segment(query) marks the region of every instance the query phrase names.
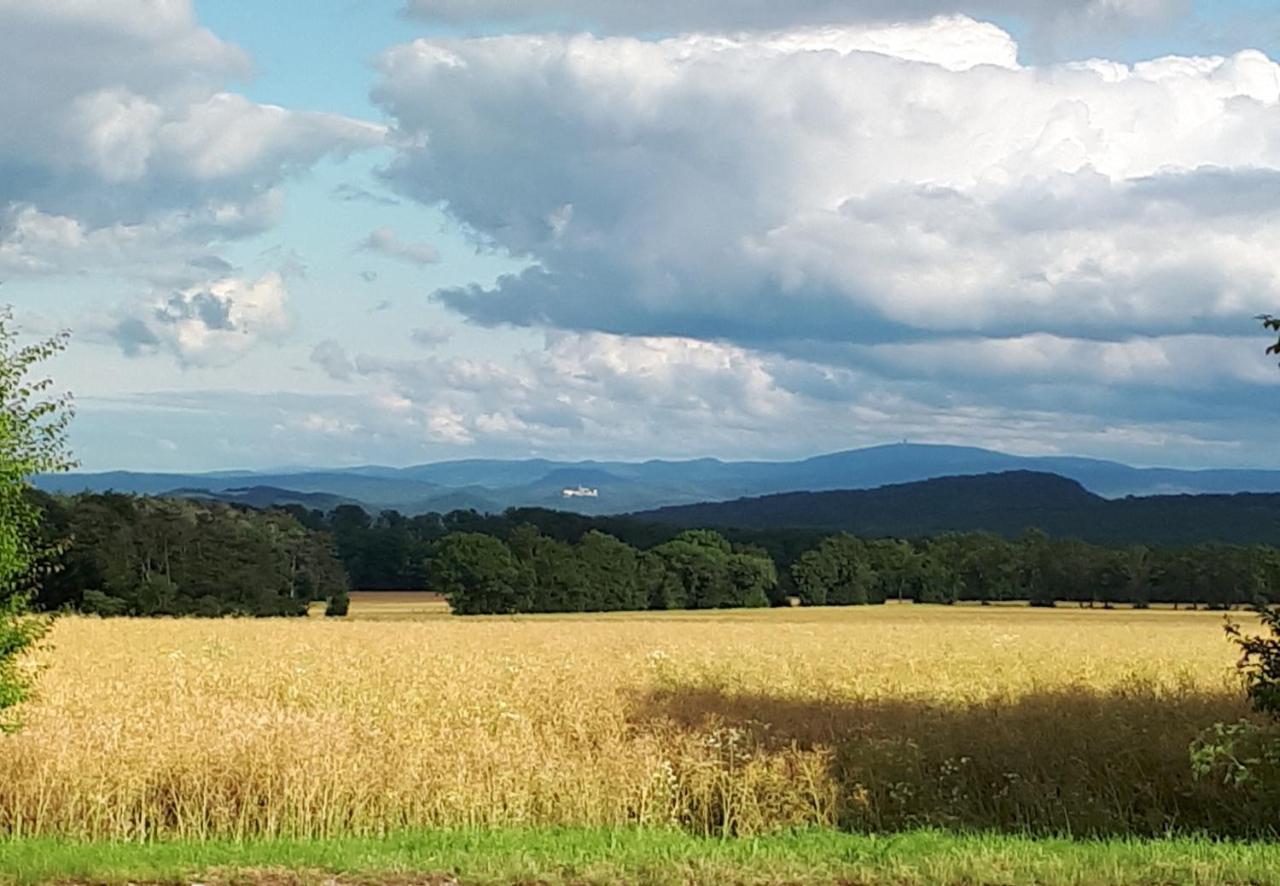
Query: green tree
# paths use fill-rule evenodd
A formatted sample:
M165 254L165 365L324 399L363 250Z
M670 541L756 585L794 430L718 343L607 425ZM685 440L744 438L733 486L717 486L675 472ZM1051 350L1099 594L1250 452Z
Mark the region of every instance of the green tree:
M675 610L687 608L687 595L684 585L676 571L668 568L667 558L657 551L646 551L641 554L638 563L638 577L648 596L648 608L655 610Z
M1128 600L1135 609L1146 609L1150 607L1151 585L1153 562L1151 552L1146 546L1134 545L1126 549L1124 572L1126 583L1126 595Z
M1017 565L1014 549L1005 539L990 533L974 533L965 536L959 566L962 599L978 601L985 606L992 601L1006 600L1015 596Z
M519 569L519 581L530 590L529 612L581 612L593 608L589 589L579 566L577 551L568 543L542 535L538 528L528 523L521 523L513 529L508 540L508 545Z
M576 557L582 577L592 597L590 609L601 611L630 611L647 609L649 603L648 594L639 581L636 550L614 537L592 529L577 545Z
M37 642L46 629L46 622L28 615L28 604L32 590L51 561L52 552L42 542L40 522L41 512L30 493L30 480L34 475L68 470L72 465L66 447L66 432L71 416L69 396L53 395L51 379L31 377L38 366L65 348L66 335L24 346L19 344L9 310L0 311L0 717L30 694L30 681L19 666L19 657ZM12 725L12 719L0 719L0 726Z
M1054 557L1052 545L1046 533L1037 529L1025 531L1018 543L1018 571L1020 587L1032 606L1043 607L1053 607L1056 601L1054 588L1052 583L1055 572Z
M662 559L664 567L681 589L670 596L674 599L681 599L685 608L694 609L723 608L732 597L731 582L727 567L729 543L707 543L706 532L695 531L682 533L676 538L654 549L653 553ZM714 532L709 534L722 541Z
M349 611L350 599L349 595L346 590L341 590L333 594L328 600L324 614L327 617L346 617Z
M824 539L815 549L805 552L792 566L791 571L799 597L805 605L862 605L869 602L877 582L877 576L872 567L866 543L848 534L841 534Z
M767 554L754 550L739 550L730 555L728 563L730 578L735 591L734 605L751 608L767 608L770 604L771 596L778 584L778 571L775 563Z
M942 538L917 551L911 561L911 583L913 590L912 598L916 603L952 605L959 599L963 585L958 562L960 558L960 543L954 538Z
M507 545L499 539L484 534L459 532L444 537L436 545L429 568L434 588L446 596L454 613L462 615L489 614L507 614L528 611L531 603L529 589L521 586L521 570Z
M766 606L778 580L776 566L768 555L751 548L735 550L727 538L712 530L689 530L681 533L670 541L653 549L651 553L660 560L666 575L655 583L655 575L646 568L646 578L640 583L649 587L652 608L673 608L677 600L687 609L706 609Z

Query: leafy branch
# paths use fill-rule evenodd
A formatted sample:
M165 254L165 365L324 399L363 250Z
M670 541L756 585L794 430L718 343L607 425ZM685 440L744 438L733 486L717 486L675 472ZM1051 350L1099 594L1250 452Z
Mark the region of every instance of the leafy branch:
M1258 318L1262 323L1265 329L1275 333L1280 336L1280 318L1272 315L1263 315ZM1274 355L1280 355L1280 338L1279 336L1277 342L1267 348L1267 354Z

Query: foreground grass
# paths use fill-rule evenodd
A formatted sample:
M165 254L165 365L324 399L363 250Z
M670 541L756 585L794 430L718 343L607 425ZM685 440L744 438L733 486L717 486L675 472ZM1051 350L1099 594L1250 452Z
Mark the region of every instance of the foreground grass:
M323 883L337 881L365 883L567 883L754 883L1031 884L1280 884L1280 845L1182 839L1162 841L1074 841L986 835L958 836L929 831L877 837L816 830L751 839L721 840L696 838L678 832L646 830L433 831L383 839L341 839L324 841L184 842L132 844L31 840L0 842L0 883L17 886L56 883Z

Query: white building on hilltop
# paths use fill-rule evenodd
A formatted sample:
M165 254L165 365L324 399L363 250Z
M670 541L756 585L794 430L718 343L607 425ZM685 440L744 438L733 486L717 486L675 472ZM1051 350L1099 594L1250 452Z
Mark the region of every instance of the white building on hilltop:
M599 498L599 490L596 488L591 488L580 485L576 487L567 487L561 490L563 498Z

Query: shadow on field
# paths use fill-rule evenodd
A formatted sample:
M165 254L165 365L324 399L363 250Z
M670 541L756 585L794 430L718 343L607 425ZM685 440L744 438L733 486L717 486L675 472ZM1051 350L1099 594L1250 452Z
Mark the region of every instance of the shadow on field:
M706 688L673 688L635 699L635 726L651 732L687 734L686 747L722 747L730 741L737 749L735 778L750 781L753 766L762 771L790 770L793 781L802 777L800 761L823 755L829 810L824 817L848 829L873 830L928 826L1082 836L1159 835L1171 832L1205 832L1221 836L1254 836L1274 825L1274 800L1192 777L1188 746L1207 726L1248 716L1242 697L1230 693L1174 692L1138 685L1120 691L1060 690L966 704L946 704L914 699L807 700ZM777 791L776 779L763 779L760 790Z

